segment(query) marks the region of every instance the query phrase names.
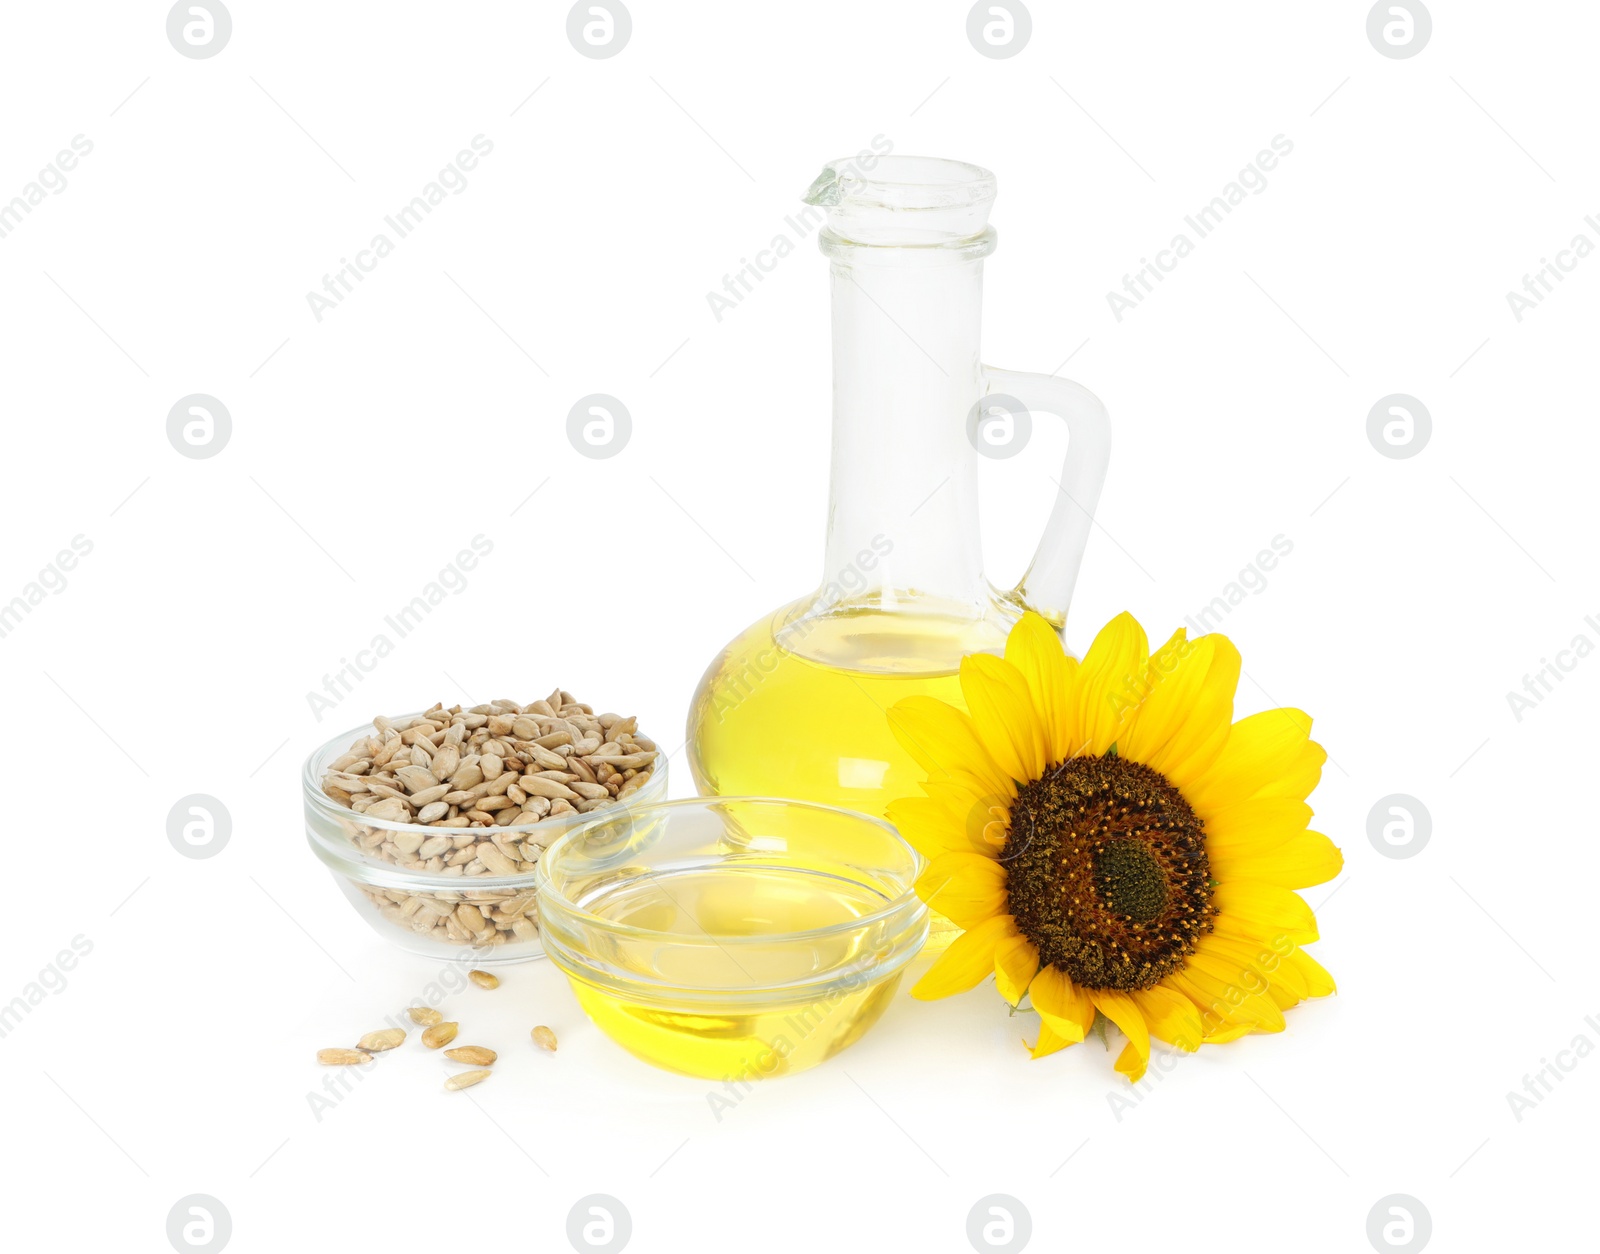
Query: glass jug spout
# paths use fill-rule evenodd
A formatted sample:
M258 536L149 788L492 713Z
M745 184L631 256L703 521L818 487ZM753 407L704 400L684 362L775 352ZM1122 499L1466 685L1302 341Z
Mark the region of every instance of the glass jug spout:
M824 167L802 199L805 203L829 210L828 230L836 240L882 246L942 245L982 235L998 188L993 174L980 167L955 160L906 156L868 157L833 162Z

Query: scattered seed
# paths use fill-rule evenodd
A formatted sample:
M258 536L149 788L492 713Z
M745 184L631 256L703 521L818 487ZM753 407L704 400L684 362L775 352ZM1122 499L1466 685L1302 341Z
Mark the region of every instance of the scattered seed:
M480 1046L463 1046L445 1050L445 1056L455 1061L472 1064L481 1067L493 1065L497 1058L495 1050Z
M317 1058L319 1063L330 1066L347 1065L359 1065L370 1061L372 1055L362 1049L338 1048L326 1048L318 1051Z
M499 978L489 972L478 969L469 970L469 978L472 982L485 989L496 989L500 983Z
M437 1049L448 1044L455 1039L460 1025L452 1020L435 1024L427 1028L423 1033L421 1038L424 1045L431 1049Z
M408 1009L408 1014L412 1021L420 1026L431 1027L443 1022L443 1015L438 1010L424 1007L412 1007Z
M382 1052L398 1047L406 1038L406 1032L398 1027L371 1032L363 1036L358 1043L360 1049L371 1052Z
M449 1077L445 1082L445 1088L449 1091L458 1091L475 1085L489 1078L493 1073L485 1068L461 1073Z
M557 1039L553 1031L548 1026L540 1025L532 1029L531 1036L534 1043L541 1048L554 1053L557 1048Z

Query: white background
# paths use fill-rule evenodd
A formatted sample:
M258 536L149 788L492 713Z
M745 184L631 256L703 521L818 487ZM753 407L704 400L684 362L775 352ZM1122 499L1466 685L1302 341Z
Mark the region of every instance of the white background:
M1592 918L1596 876L1591 657L1519 720L1505 697L1580 634L1600 643L1592 510L1599 259L1588 259L1519 324L1505 297L1600 211L1591 75L1600 14L1590 5L1434 3L1432 41L1410 60L1374 51L1363 4L1034 4L1032 41L1010 60L975 52L962 3L634 4L631 43L609 61L576 53L559 3L435 6L234 1L232 41L206 61L173 51L162 4L6 5L0 44L0 200L11 198L80 133L94 150L0 242L0 402L7 447L0 601L18 594L80 533L94 549L0 644L11 843L0 1003L22 994L79 934L94 948L3 1040L8 1245L164 1251L168 1208L195 1192L226 1205L237 1250L564 1246L568 1208L596 1192L629 1208L635 1249L965 1249L968 1209L1001 1192L1032 1214L1032 1248L1365 1249L1368 1210L1392 1192L1423 1202L1439 1249L1550 1248L1591 1184L1599 1057L1585 1057L1518 1121L1506 1097L1580 1035L1600 1045ZM705 294L774 236L821 165L881 136L898 151L964 158L998 173L1000 248L987 264L986 359L1080 378L1111 408L1116 451L1067 632L1075 649L1123 607L1162 640L1282 534L1294 550L1224 624L1246 659L1238 713L1288 703L1312 712L1331 759L1313 804L1347 859L1341 881L1312 890L1339 996L1292 1010L1288 1032L1207 1050L1129 1093L1097 1043L1032 1063L991 987L932 1006L901 998L871 1036L823 1068L759 1088L718 1121L703 1083L647 1069L587 1025L556 970L540 962L450 999L467 1037L503 1048L494 1079L468 1096L441 1093L442 1062L409 1045L318 1121L316 1048L352 1042L437 974L382 942L348 906L303 841L296 771L310 748L377 712L567 688L676 746L695 679L729 636L819 579L828 450L827 268L809 239L719 323ZM1015 579L1043 522L1065 440L1046 422L1023 457L986 467L985 546L997 583ZM452 598L319 723L305 698L479 532L495 550ZM495 145L469 181L318 323L305 297L479 133ZM1247 202L1120 323L1105 298L1280 133L1294 149ZM568 407L593 391L623 399L635 430L620 456L586 460L565 439ZM233 838L214 859L186 860L166 840L168 808L197 791L227 804ZM214 459L181 458L164 434L168 408L196 391L226 403L233 436ZM1432 841L1413 859L1383 857L1367 839L1367 812L1388 793L1411 794L1432 814ZM1415 458L1380 457L1365 435L1373 402L1401 391L1426 404L1433 437ZM554 1058L525 1043L535 1021L561 1036ZM672 792L693 790L680 751Z

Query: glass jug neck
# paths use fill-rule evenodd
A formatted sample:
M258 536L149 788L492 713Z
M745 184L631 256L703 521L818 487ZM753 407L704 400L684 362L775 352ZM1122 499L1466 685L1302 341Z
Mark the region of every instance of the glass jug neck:
M824 590L840 589L851 606L921 611L962 618L982 616L990 599L982 570L977 508L977 456L967 437L967 415L981 393L980 340L982 259L993 246L993 231L957 243L902 247L852 244L828 231L821 242L832 263L833 419L831 490Z

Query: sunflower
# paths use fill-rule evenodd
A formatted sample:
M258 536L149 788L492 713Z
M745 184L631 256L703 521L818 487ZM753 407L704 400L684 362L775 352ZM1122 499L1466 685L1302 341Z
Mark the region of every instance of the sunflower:
M962 930L911 992L926 1000L968 990L992 973L1002 997L1015 1008L1026 998L1042 1018L1034 1058L1082 1041L1101 1015L1128 1038L1115 1069L1136 1082L1146 1071L1152 1036L1185 1051L1285 1027L1283 1011L1304 999L1334 992L1334 980L1302 947L1318 937L1312 911L1294 890L1323 883L1341 871L1342 854L1325 835L1307 829L1313 812L1306 802L1327 755L1309 736L1311 719L1296 709L1275 709L1232 721L1241 656L1226 637L1212 633L1190 640L1182 629L1152 654L1139 623L1124 612L1102 629L1081 662L1066 655L1054 629L1030 612L1010 631L1003 658L981 653L964 658L959 675L967 712L930 697L897 702L888 716L897 739L928 774L921 796L893 801L888 817L930 862L915 885L922 899Z

